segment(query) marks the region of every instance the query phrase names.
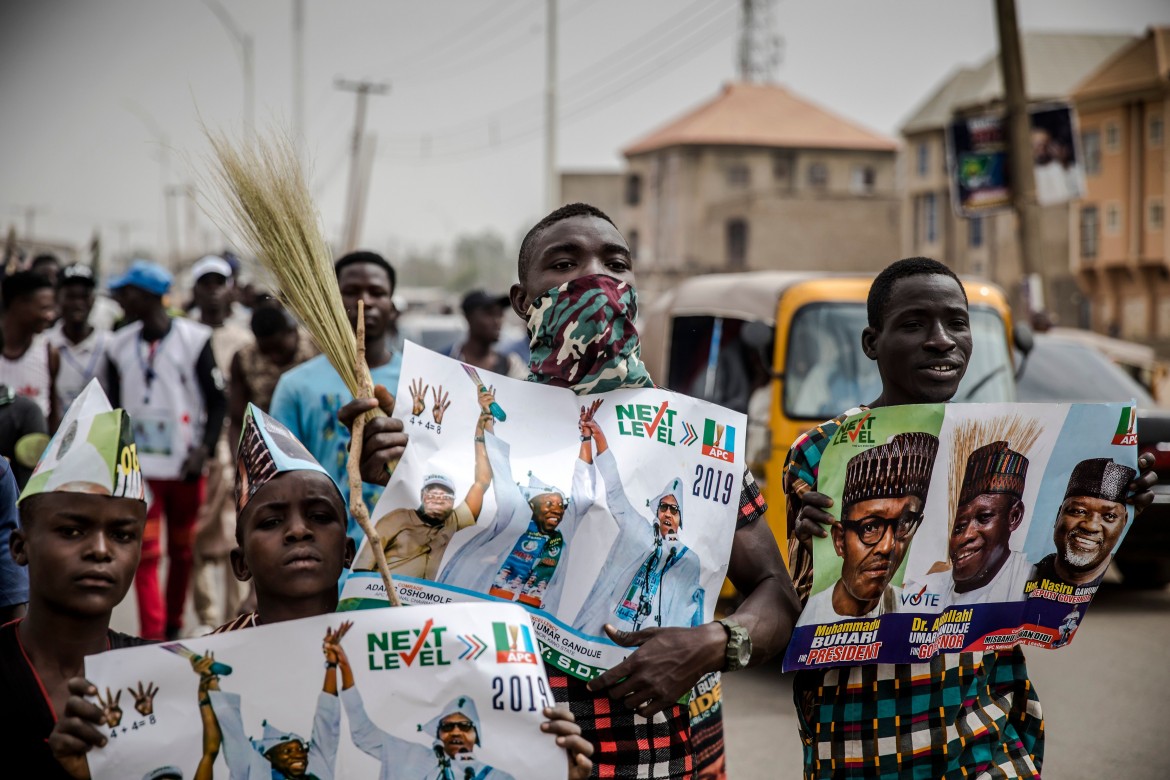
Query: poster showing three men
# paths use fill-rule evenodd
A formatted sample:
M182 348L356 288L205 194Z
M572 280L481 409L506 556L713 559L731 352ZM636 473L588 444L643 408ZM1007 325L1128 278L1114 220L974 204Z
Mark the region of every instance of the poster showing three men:
M623 390L581 397L568 390L470 371L459 362L407 344L398 396L411 443L372 515L401 601L408 604L479 600L512 602L529 608L547 661L585 680L619 663L630 652L607 639L604 625L631 631L659 626L691 626L710 621L728 563L743 472L744 415L660 389ZM341 610L385 604L384 590L367 543L342 591ZM448 403L438 424L429 401L438 388ZM429 387L428 403L406 401Z
M1136 408L1126 404L949 404L894 407L860 411L845 422L826 450L820 466L820 483L833 501L834 524L827 538L812 540L816 581L785 658L785 668L813 668L838 664L918 662L944 652L1004 649L1020 644L1059 648L1070 641L1134 515L1127 501L1136 472Z

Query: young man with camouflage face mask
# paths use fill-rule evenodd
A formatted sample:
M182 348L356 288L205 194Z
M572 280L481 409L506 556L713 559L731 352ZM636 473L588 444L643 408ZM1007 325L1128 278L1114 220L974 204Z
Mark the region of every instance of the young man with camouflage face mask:
M732 671L774 656L786 645L799 610L793 587L770 529L762 519L766 506L751 474L745 471L728 575L745 599L726 620L692 627L656 627L628 633L608 625L606 632L619 645L638 648L622 663L588 684L549 668L555 697L570 707L585 736L597 747L594 757L598 775L689 779L704 766L722 762L721 719L707 719L702 733L692 733L688 710L677 703L705 675L722 670ZM628 244L607 214L580 202L557 209L534 226L523 240L518 260L518 281L509 293L514 311L527 322L532 353L528 380L572 389L580 395L653 385L642 361L636 329L637 301L633 257ZM379 417L366 426L362 468L363 478L383 484L388 480L384 464L401 455L407 442L400 421ZM339 416L347 423L378 404L373 399L353 401ZM562 349L574 358L558 362Z

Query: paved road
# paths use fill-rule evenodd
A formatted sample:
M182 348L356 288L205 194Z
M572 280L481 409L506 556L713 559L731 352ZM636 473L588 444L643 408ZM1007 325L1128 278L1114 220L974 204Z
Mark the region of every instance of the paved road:
M1170 715L1170 589L1156 592L1131 591L1107 583L1099 594L1072 645L1056 651L1031 650L1028 665L1045 711L1047 737L1044 776L1053 780L1162 780L1170 776L1170 764L1165 747ZM783 780L800 777L801 752L792 702L790 676L781 674L778 664L724 677L729 776L735 780Z

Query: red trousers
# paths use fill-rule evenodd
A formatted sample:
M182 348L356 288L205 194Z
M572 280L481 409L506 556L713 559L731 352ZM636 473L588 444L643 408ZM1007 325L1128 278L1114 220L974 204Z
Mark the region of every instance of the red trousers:
M140 563L135 576L135 583L140 621L141 636L147 639L160 640L177 635L181 628L186 598L192 574L194 532L199 509L203 499L205 478L193 482L170 480L148 480L153 499L148 509ZM165 604L159 581L160 542L162 519L166 516L168 571L165 596Z

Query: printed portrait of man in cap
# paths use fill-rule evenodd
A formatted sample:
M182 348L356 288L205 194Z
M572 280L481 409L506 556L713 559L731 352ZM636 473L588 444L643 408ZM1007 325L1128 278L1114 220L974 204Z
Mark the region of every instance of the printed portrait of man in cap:
M869 449L853 457L847 464L840 520L831 528L835 552L842 559L840 579L831 587L810 596L804 611L806 623L828 623L852 617L874 617L895 609L901 589L890 584L907 553L914 534L921 522L939 442L932 434L916 432L895 435L886 443Z
M1119 464L1108 458L1083 460L1073 469L1055 522L1053 538L1057 551L1038 561L1029 578L1029 586L1043 580L1080 587L1094 587L1099 584L1129 518L1126 503L1129 483L1138 475L1135 469Z
M1024 455L1011 449L1008 441L997 441L974 450L968 458L948 545L948 569L929 574L917 585L926 584L927 592L940 595L939 603L932 608L979 602L1003 602L1021 599L1021 588L1032 567L1024 553L1013 551L1010 546L1011 535L1021 526L1025 512L1023 497L1029 461Z

